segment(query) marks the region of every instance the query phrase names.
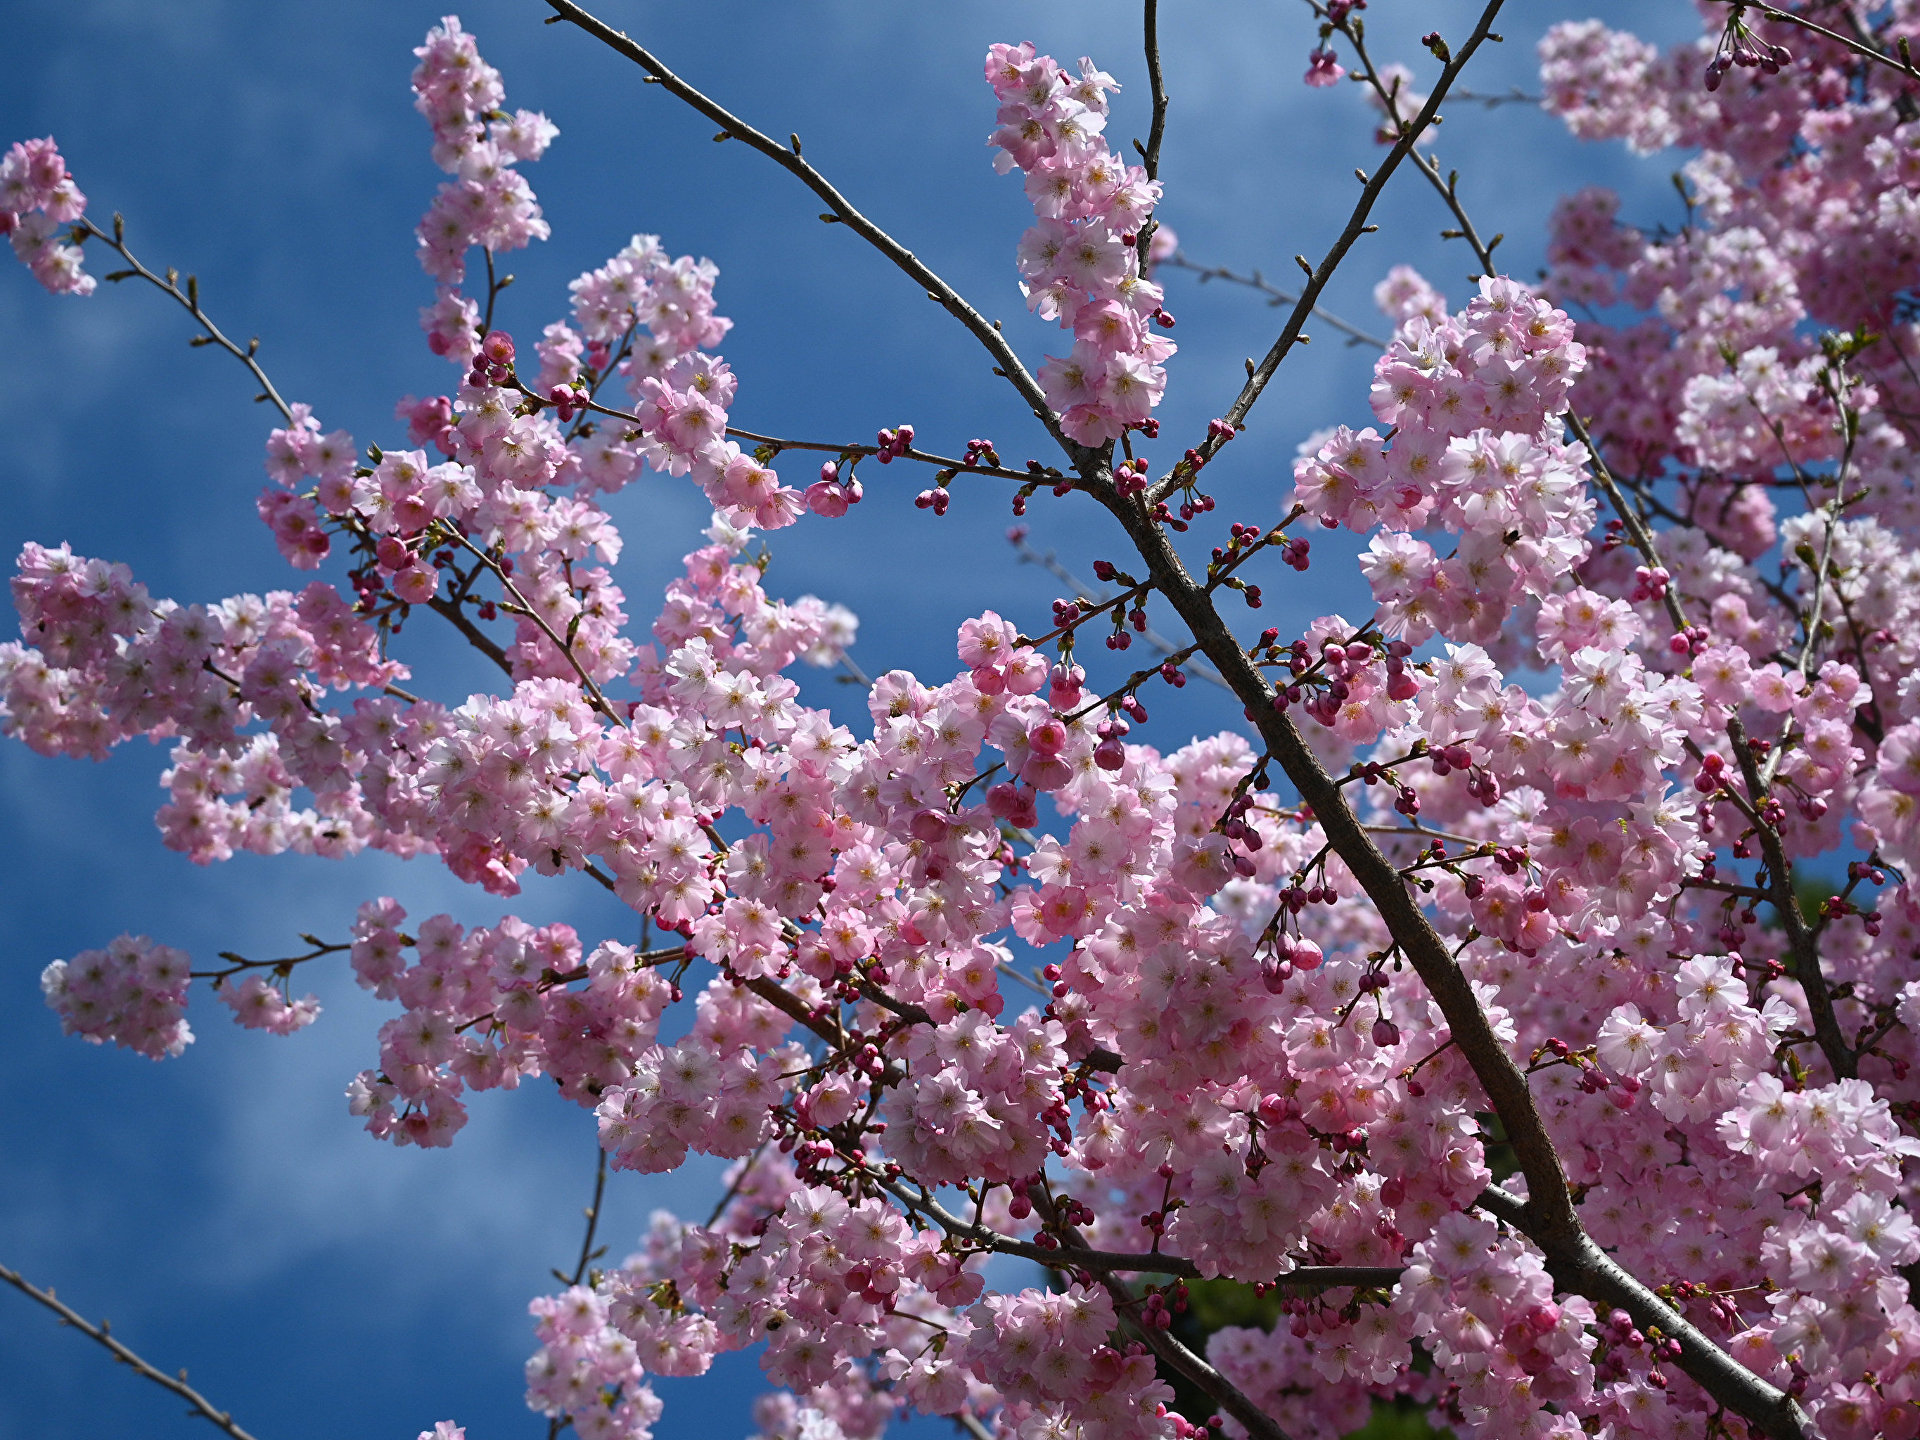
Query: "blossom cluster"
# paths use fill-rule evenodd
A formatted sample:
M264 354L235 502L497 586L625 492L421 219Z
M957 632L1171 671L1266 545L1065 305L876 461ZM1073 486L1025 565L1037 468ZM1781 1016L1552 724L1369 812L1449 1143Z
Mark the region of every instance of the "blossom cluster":
M137 734L173 742L162 835L199 862L245 850L437 856L458 879L510 897L527 871L592 879L636 913L639 944L507 916L481 928L371 900L352 927L351 971L393 1014L348 1099L373 1136L401 1145L451 1144L471 1094L543 1077L593 1117L612 1168L656 1175L704 1154L733 1161L721 1205L704 1226L658 1216L639 1254L536 1301L529 1403L584 1435L646 1439L662 1410L648 1378L700 1375L719 1354L763 1344L767 1440L873 1440L908 1407L1028 1440L1191 1440L1154 1358L1181 1302L1166 1273L1289 1291L1279 1324L1213 1334L1212 1363L1292 1434L1334 1437L1361 1423L1372 1395L1416 1396L1462 1436L1695 1435L1720 1422L1675 1340L1560 1280L1488 1125L1487 1046L1520 1075L1588 1238L1671 1297L1701 1335L1842 1437L1920 1433L1920 1322L1901 1271L1920 1257L1904 1161L1920 1157L1920 905L1900 869L1920 861L1920 536L1910 501L1915 387L1858 336L1802 334L1856 298L1809 234L1842 192L1897 229L1914 185L1897 104L1816 47L1809 73L1737 77L1702 99L1630 42L1563 28L1547 47L1549 101L1582 129L1654 139L1658 96L1694 144L1699 224L1649 242L1592 193L1563 206L1545 294L1494 274L1458 314L1417 273L1396 269L1378 293L1397 330L1373 374L1374 428L1317 436L1296 464L1290 511L1363 536L1374 621L1327 614L1226 657L1270 676L1239 697L1301 726L1335 779L1306 806L1242 734L1145 744L1143 688L1184 683L1180 656L1102 690L1072 650L1073 601L1047 643L986 608L958 626L950 671L864 681L865 715L805 705L791 667L842 658L855 621L818 599L779 600L751 532L843 511L855 493L836 470L806 499L727 435L736 377L721 357L714 268L642 236L580 280L528 359L461 289L467 250L521 245L545 230L515 170L554 133L541 116L505 116L498 76L451 18L427 37L415 89L449 171L422 250L441 288L422 325L464 377L453 393L402 402L405 445L361 447L296 405L269 437L261 515L296 570L348 554L347 579L201 606L154 599L125 567L29 545L13 586L22 640L0 647L0 718L42 753L97 756ZM1146 432L1171 350L1138 250L1160 190L1103 142L1111 76L1000 45L988 55L1004 167L1023 170L1039 219L1021 247L1030 303L1076 335L1040 381L1080 446ZM185 1047L185 959L142 940L51 966L45 990L70 1030L159 1056ZM612 497L647 471L694 479L717 514L641 626L629 616ZM452 705L402 689L404 638L443 621L502 668L505 684ZM1477 1040L1407 963L1418 939L1379 885L1403 885L1485 1034ZM241 1021L284 1032L314 1015L253 967L221 988ZM1900 251L1867 276L1873 322L1919 349ZM1235 522L1210 581L1272 539L1302 569L1304 542ZM1806 908L1796 888L1839 853L1847 880ZM1559 302L1648 311L1634 324L1575 321ZM1055 1281L989 1267L993 1255L1046 1256ZM908 457L907 427L881 433L884 461ZM596 398L620 375L631 414ZM1779 215L1739 193L1755 173Z
M429 31L412 78L416 107L434 130L433 160L455 179L443 183L417 230L421 263L429 275L446 285L457 285L464 277L467 252L477 244L491 252L517 249L550 233L528 184L515 168L518 163L538 160L559 131L541 114L524 110L510 115L503 113L504 89L499 72L480 57L476 41L451 15Z
M1594 509L1582 479L1585 449L1555 436L1556 422L1586 361L1569 317L1506 278L1484 278L1478 296L1460 315L1429 318L1442 301L1413 277L1411 292L1381 297L1404 319L1376 368L1371 401L1376 417L1392 431L1390 444L1372 426L1357 432L1343 426L1296 464L1293 503L1323 524L1373 536L1362 564L1389 633L1418 645L1438 634L1485 643L1501 632L1514 605L1525 595L1542 596L1586 553ZM1456 550L1445 558L1415 533L1430 526L1458 537Z
M992 143L997 170L1020 169L1038 218L1019 244L1018 263L1029 308L1043 319L1055 319L1075 337L1067 357L1049 357L1037 378L1066 435L1083 445L1096 446L1146 422L1165 391L1165 364L1177 347L1153 328L1172 325L1160 287L1144 277L1139 239L1160 199L1161 185L1111 153L1103 136L1108 114L1107 94L1120 86L1086 58L1076 76L1029 44L999 45L988 50L985 75L1000 105Z
M48 1003L60 1015L66 1034L78 1034L95 1044L109 1040L154 1059L180 1055L195 1037L184 1016L190 979L189 960L183 952L155 943L145 936L122 936L105 949L84 951L70 959L51 962L40 979Z
M84 296L92 293L97 281L82 270L83 254L78 244L64 242L65 228L82 219L88 202L73 179L51 136L44 139L14 143L0 160L0 235L8 236L16 254L50 293Z

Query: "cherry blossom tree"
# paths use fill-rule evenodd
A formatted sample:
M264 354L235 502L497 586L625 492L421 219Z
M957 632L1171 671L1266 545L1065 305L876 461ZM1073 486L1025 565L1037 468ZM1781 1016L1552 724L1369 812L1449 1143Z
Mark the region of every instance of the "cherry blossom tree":
M29 544L12 583L22 638L0 646L4 729L39 753L95 759L136 736L167 742L163 843L205 864L240 853L410 856L506 902L530 872L604 888L633 913L621 936L518 918L473 928L378 897L287 958L203 960L131 935L49 965L42 988L69 1033L164 1060L187 1050L196 979L244 1025L284 1035L311 1024L342 971L392 1007L345 1099L373 1138L401 1147L457 1144L469 1094L546 1080L596 1116L606 1170L664 1174L703 1154L732 1162L706 1216L658 1215L636 1255L600 1265L591 1228L568 1286L534 1300L528 1404L584 1437L647 1437L662 1414L648 1378L702 1375L722 1352L762 1346L765 1437L869 1440L912 1411L983 1437L1338 1437L1397 1397L1465 1436L1920 1435L1920 1242L1904 1163L1920 1155L1920 902L1906 882L1920 850L1920 369L1920 73L1909 55L1920 6L1706 4L1707 35L1668 54L1597 22L1557 25L1541 45L1543 104L1582 137L1682 151L1683 229L1636 230L1598 188L1559 202L1546 275L1510 277L1430 142L1502 8L1396 64L1370 49L1362 0L1314 0L1305 84L1366 91L1382 148L1336 241L1278 301L1285 323L1203 434L1163 436L1154 411L1180 374L1166 282L1186 261L1158 214L1167 101L1153 0L1143 3L1149 94L1122 102L1098 61L999 43L986 54L980 108L996 167L1032 201L1032 228L1008 239L1029 309L1064 333L1037 362L810 162L572 0L547 0L552 16L781 169L983 346L1048 449L1033 459L927 418L824 444L740 428L714 266L645 234L578 276L568 311L533 334L499 262L549 234L528 173L560 132L521 109L455 17L427 32L412 83L444 181L418 225L424 344L450 364L445 394L405 398L374 442L332 429L203 309L197 282L139 259L123 218L98 219L51 138L17 143L0 164L0 230L46 290L86 297L101 278L153 287L244 368L274 411L257 511L292 570L288 589L210 600L154 597L125 564ZM855 617L829 600L781 594L778 531L828 525L907 472L928 525L995 490L1014 512L1103 526L1111 552L1044 616L976 612L939 675L854 668ZM1477 272L1463 304L1402 265L1375 292L1392 328L1372 373L1373 426L1307 437L1283 499L1228 521L1210 487L1268 386L1307 344L1328 285L1402 185L1431 186ZM618 570L623 541L602 501L630 486L698 485L714 519L658 594ZM1262 629L1263 592L1308 585L1338 529L1356 535L1373 612ZM1231 691L1245 725L1178 746L1144 744L1146 722L1193 680ZM1279 1320L1186 1342L1177 1321L1201 1281L1275 1298ZM408 657L438 643L471 648L500 678L466 699L417 692ZM238 1437L233 1418L10 1269L0 1273ZM795 666L845 667L866 694L864 715L801 704Z

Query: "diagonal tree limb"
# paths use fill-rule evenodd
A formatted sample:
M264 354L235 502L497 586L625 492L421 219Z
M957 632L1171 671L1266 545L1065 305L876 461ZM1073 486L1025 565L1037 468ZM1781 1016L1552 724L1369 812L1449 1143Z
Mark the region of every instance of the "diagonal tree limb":
M1303 328L1331 279L1361 236L1370 232L1369 215L1397 169L1414 150L1419 138L1431 127L1450 88L1483 43L1492 35L1492 26L1504 0L1489 0L1469 37L1447 61L1428 101L1403 130L1383 162L1364 183L1362 193L1339 237L1311 272L1283 329L1263 359L1249 371L1248 378L1223 418L1238 429L1283 361L1301 339ZM1173 476L1157 481L1145 497L1149 509L1174 489ZM1197 447L1204 459L1211 459L1224 441L1212 433Z
M77 1329L112 1353L117 1362L127 1365L136 1373L185 1400L195 1415L210 1422L234 1440L256 1440L252 1435L233 1420L230 1413L221 1410L187 1382L185 1369L176 1376L169 1376L145 1360L111 1335L108 1322L91 1323L57 1298L52 1288L40 1289L15 1271L0 1265L0 1278L57 1315L63 1324Z
M124 243L124 218L116 212L111 233L102 230L90 220L82 218L74 228L88 237L98 238L117 252L130 268L108 274L105 278L111 281L137 277L146 281L180 304L208 332L189 343L216 345L243 363L263 390L255 399L272 404L290 425L294 415L256 358L259 344L256 336L244 348L224 334L200 308L197 278L189 274L184 290L178 285L178 272L169 267L164 277L148 269Z
M555 13L548 21L571 23L645 70L650 78L699 113L721 126L723 136L742 141L792 174L829 205L829 218L850 228L922 287L926 294L965 326L991 354L997 367L1063 450L1076 461L1091 453L1066 437L1041 390L1003 334L922 260L860 211L803 156L797 135L784 147L742 120L675 73L625 33L617 30L571 0L544 0Z
M1104 478L1095 474L1087 487L1127 530L1154 583L1246 706L1248 716L1387 926L1445 1016L1453 1041L1468 1061L1511 1142L1527 1180L1528 1199L1514 1202L1507 1218L1539 1247L1568 1288L1627 1310L1643 1328L1654 1324L1682 1346L1678 1366L1719 1402L1774 1440L1811 1440L1813 1425L1796 1401L1743 1367L1595 1245L1580 1222L1561 1162L1522 1071L1494 1031L1473 986L1391 862L1382 854L1288 714L1273 707L1273 691L1216 610L1210 592L1188 572L1163 527L1135 502L1124 501Z

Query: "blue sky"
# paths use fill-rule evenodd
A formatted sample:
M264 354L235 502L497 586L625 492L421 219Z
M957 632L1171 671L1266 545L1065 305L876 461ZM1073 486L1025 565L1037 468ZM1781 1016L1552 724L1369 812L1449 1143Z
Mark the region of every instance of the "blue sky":
M298 932L342 936L360 899L379 894L489 924L501 909L425 863L244 858L204 870L161 848L151 822L164 753L137 741L100 766L47 760L8 740L0 762L0 1253L168 1369L180 1367L263 1440L411 1436L450 1415L480 1440L542 1433L521 1402L520 1366L532 1345L523 1306L575 1252L594 1162L591 1117L536 1087L478 1102L450 1152L394 1151L363 1136L341 1097L387 1011L332 970L314 978L327 1013L290 1041L238 1031L209 1003L193 1011L198 1044L165 1065L63 1039L36 983L46 962L133 930L193 953L292 954ZM78 0L56 7L0 0L10 73L0 92L0 141L54 133L101 220L118 208L143 259L197 273L208 310L231 334L257 334L278 387L365 442L395 442L397 396L446 389L453 373L426 352L414 316L431 291L413 256L412 227L438 180L407 87L414 46L441 6L374 0ZM1043 455L1043 437L971 339L845 230L817 223L818 201L571 28L542 26L538 0L487 0L461 10L517 105L545 110L563 133L530 176L556 237L520 256L499 323L529 339L564 310L565 282L643 230L719 264L740 425L778 435L853 441L905 419L940 450L990 435L1010 460ZM609 0L601 12L768 133L799 132L810 160L1009 331L1034 367L1055 333L1023 313L1011 256L1029 215L1017 179L994 175L984 146L993 104L978 71L988 42L1029 38L1068 61L1088 53L1124 81L1111 134L1145 135L1137 6L1062 0L1028 4ZM155 593L198 602L291 582L252 510L268 417L231 361L187 348L187 319L151 291L106 288L90 301L54 300L15 266L0 273L0 552L32 539L130 563ZM1314 36L1305 10L1255 0L1170 10L1164 44L1172 97L1162 214L1194 258L1285 278L1332 239L1376 151L1360 96L1298 83ZM1005 490L963 491L941 522L910 507L922 479L894 467L845 521L806 523L775 538L771 588L848 603L861 615L860 665L950 675L954 626L984 606L1037 625L1060 586L1008 550ZM1579 183L1616 185L1636 221L1669 214L1673 160L1575 144L1534 108L1450 106L1439 152L1516 275L1537 270L1552 197ZM0 1440L212 1433L11 1291L0 1293ZM1368 357L1327 334L1290 362L1210 478L1227 520L1273 521L1298 440L1323 424L1365 422ZM1178 324L1163 460L1199 438L1281 319L1246 293L1165 275ZM1368 293L1392 262L1411 261L1461 303L1471 256L1437 239L1445 216L1407 170L1328 302L1376 327ZM657 477L632 486L614 506L628 543L618 576L639 618L706 518L692 487ZM662 1436L745 1436L758 1370L737 1358L705 1381L667 1383ZM656 1204L705 1211L712 1170L614 1179L603 1234L621 1255ZM1433 72L1416 33L1465 34L1470 11L1453 0L1377 0L1369 15L1380 53ZM1286 627L1364 600L1358 579L1329 552L1304 580L1275 567L1264 622ZM1590 7L1544 0L1515 7L1472 88L1532 87L1538 29ZM1092 507L1041 498L1030 516L1034 539L1085 573L1116 538ZM587 886L534 884L519 907L532 921L569 920L591 939L631 927ZM456 701L488 678L421 624L402 637L422 689ZM1236 718L1217 694L1198 684L1155 706L1154 736L1173 744ZM1686 29L1684 6L1608 5L1612 18ZM813 681L810 698L850 714L856 695Z

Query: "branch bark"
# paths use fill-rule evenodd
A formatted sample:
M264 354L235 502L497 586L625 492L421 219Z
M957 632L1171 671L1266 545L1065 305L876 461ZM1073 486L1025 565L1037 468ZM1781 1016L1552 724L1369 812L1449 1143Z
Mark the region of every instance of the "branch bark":
M187 1382L185 1369L175 1377L162 1372L111 1335L108 1322L91 1323L57 1298L52 1288L41 1289L25 1279L19 1272L0 1266L0 1280L11 1285L57 1315L63 1324L73 1327L111 1352L117 1361L127 1365L136 1373L185 1400L194 1414L210 1422L234 1440L256 1440L253 1436L233 1420L230 1413L221 1410Z
M1089 453L1066 437L1037 383L1003 335L931 268L853 205L815 167L803 159L797 135L784 147L739 118L675 73L624 32L619 31L570 0L544 0L556 14L549 20L569 22L642 68L656 82L699 113L718 124L727 137L742 141L791 173L829 205L830 217L854 231L918 284L928 296L966 327L991 354L998 368L1065 453L1077 461Z
M1776 1440L1808 1440L1815 1432L1795 1400L1741 1366L1596 1246L1581 1226L1561 1163L1522 1072L1495 1033L1469 981L1389 860L1381 853L1287 713L1273 708L1273 692L1217 612L1208 591L1191 576L1163 530L1135 500L1123 499L1105 477L1089 477L1088 488L1125 527L1156 585L1246 706L1249 718L1382 918L1447 1020L1453 1041L1466 1057L1508 1136L1526 1178L1528 1199L1512 1201L1504 1217L1540 1247L1551 1269L1570 1289L1629 1311L1643 1328L1651 1323L1682 1344L1679 1367L1721 1403Z

